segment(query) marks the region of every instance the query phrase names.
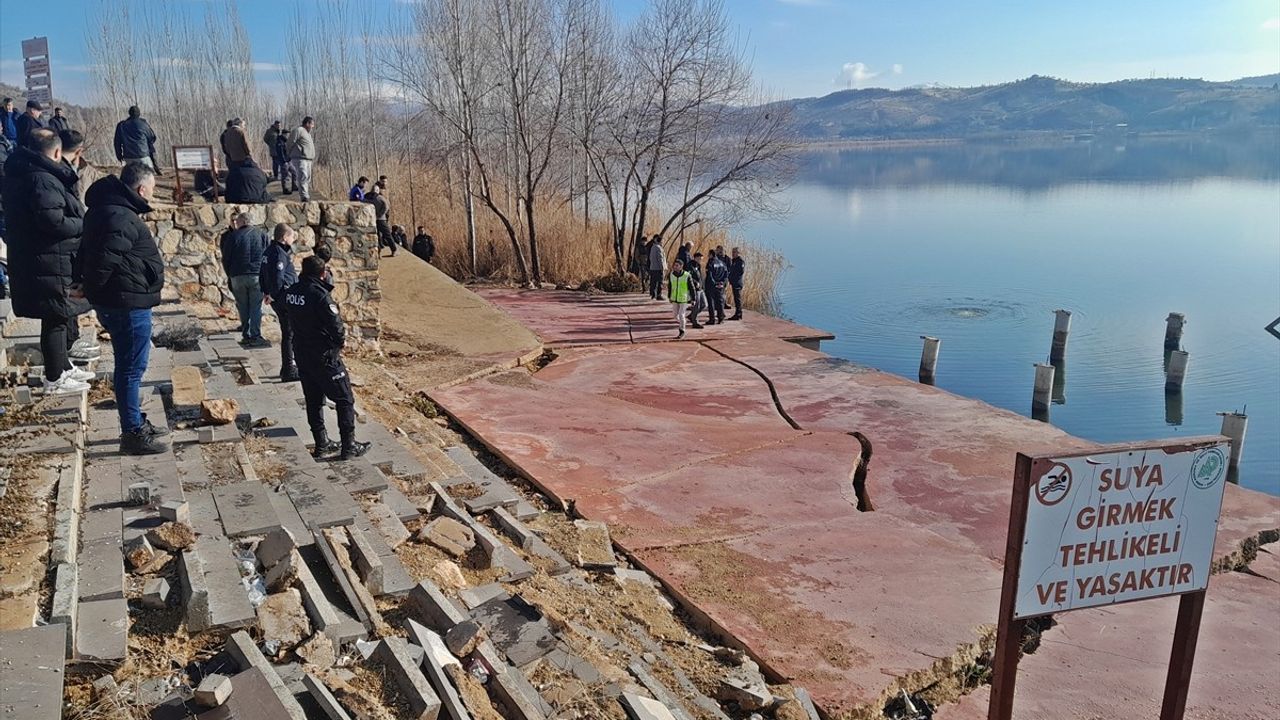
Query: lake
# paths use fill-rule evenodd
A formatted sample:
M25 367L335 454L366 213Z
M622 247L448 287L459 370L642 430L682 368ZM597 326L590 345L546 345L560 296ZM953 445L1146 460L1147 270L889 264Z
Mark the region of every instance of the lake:
M913 379L917 376L923 334L942 338L936 386L1030 416L1034 363L1048 361L1056 307L1073 311L1063 384L1049 410L1049 422L1075 435L1102 443L1219 433L1219 411L1247 410L1249 424L1239 476L1241 485L1280 495L1280 342L1263 328L1280 314L1280 144L1277 137L1139 139L1122 137L1042 145L985 143L809 152L802 156L795 184L786 191L792 213L783 219L748 222L738 229L747 239L782 250L790 265L779 289L782 312L794 320L835 333L825 352ZM1172 311L1187 315L1183 347L1191 356L1181 397L1165 394L1163 342L1166 316Z

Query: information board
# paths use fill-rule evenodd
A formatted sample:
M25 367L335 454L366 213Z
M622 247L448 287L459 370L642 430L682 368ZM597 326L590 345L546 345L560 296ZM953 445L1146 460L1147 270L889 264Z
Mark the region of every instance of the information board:
M1050 613L1202 590L1207 584L1227 471L1229 443L1223 442L1205 447L1170 446L1040 459L1032 467L1014 617L1027 618Z
M174 146L175 169L182 170L213 170L212 146Z

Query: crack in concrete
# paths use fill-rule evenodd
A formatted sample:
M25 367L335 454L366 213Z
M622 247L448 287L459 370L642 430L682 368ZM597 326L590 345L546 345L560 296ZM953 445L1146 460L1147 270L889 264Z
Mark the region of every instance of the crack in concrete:
M794 429L799 430L803 429L798 422L793 419L787 411L782 403L775 386L770 378L763 372L745 361L735 358L704 341L698 341L699 345L708 349L720 356L730 361L745 367L763 380L769 391L776 410L783 419Z

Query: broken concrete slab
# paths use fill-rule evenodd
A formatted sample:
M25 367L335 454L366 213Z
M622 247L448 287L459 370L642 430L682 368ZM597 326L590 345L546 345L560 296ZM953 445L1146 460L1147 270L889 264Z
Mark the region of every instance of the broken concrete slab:
M351 542L349 548L353 565L358 574L360 579L371 594L375 596L383 594L383 562L363 531L353 525L346 528Z
M198 704L209 708L222 706L232 693L232 685L231 678L217 673L213 673L204 677L194 691L193 699Z
M578 529L577 562L579 566L588 569L611 569L617 565L613 551L608 526L602 522L582 520L575 520L574 525Z
M273 683L280 683L279 677L269 668L265 670L254 668L239 673L231 678L232 691L223 705L206 711L196 716L196 720L294 720L304 720L301 708L285 688L286 701Z
M297 546L297 542L292 532L288 528L277 526L268 531L255 548L255 552L259 562L264 569L270 569L283 560L287 559Z
M75 649L77 659L90 662L117 663L125 659L127 652L127 633L129 625L127 600L120 598L82 602L78 605Z
M268 489L261 482L251 481L243 481L227 485L215 486L212 491L227 536L232 538L266 533L281 524L268 498Z
M298 568L302 562L301 557L296 550L291 549L285 559L274 564L264 573L263 580L268 592L278 592L292 585L297 576Z
M624 691L621 696L620 701L631 720L677 720L674 714L662 702Z
M62 700L65 675L64 666L68 628L61 624L15 630L0 631L0 697L0 716L17 720L57 720L62 717Z
M125 581L124 564L120 546L104 542L100 542L83 547L77 560L80 600L85 601L102 600L124 597L124 585Z
M273 644L277 650L274 654L279 657L291 650L312 634L311 626L298 589L289 588L281 592L270 594L257 609L259 626L264 643Z
M449 720L471 720L471 716L449 677L447 669L450 666L461 667L458 659L451 654L439 635L411 619L406 621L410 639L424 649L423 670L442 703L442 715Z
M351 720L350 716L338 702L324 682L311 673L306 673L303 678L303 682L312 698L328 720Z
M168 581L163 578L151 578L144 584L141 602L144 607L155 609L165 608L170 590Z
M297 565L296 574L299 589L310 619L317 630L321 631L335 643L339 644L366 637L367 632L363 624L348 616L333 605L314 575L310 566L304 557Z
M428 580L422 580L409 594L410 607L414 609L418 618L423 624L437 632L446 632L454 626L468 619L468 615L462 611L448 598L440 590L436 585Z
M232 553L229 540L220 536L201 535L194 545L195 552L199 554L205 575L205 583L208 590L208 605L210 616L210 628L237 628L252 625L256 620L256 614L242 583L238 565Z
M558 640L549 623L537 609L519 597L498 597L477 606L471 610L472 617L484 627L491 641L515 666L523 668L543 657L556 648Z
M403 522L409 522L420 518L421 514L416 503L409 499L403 492L393 485L379 493L380 502L386 506L398 518Z
M509 511L502 507L492 508L491 516L502 531L514 540L523 549L528 551L538 536L512 515Z
M693 716L686 710L678 697L657 678L651 673L645 663L639 660L635 660L628 666L628 670L640 683L664 708L675 720L694 720Z
M552 712L551 708L522 673L508 664L492 642L486 640L479 643L476 650L477 655L490 673L490 691L494 693L514 720L545 720Z
M461 589L458 594L459 600L465 605L468 610L472 610L478 606L496 599L506 599L510 597L499 583L489 583L484 585Z
M209 590L205 580L204 568L200 555L193 549L182 552L179 557L179 576L184 617L188 632L193 633L200 632L209 628L211 623L211 617L209 609Z
M366 507L365 512L370 522L380 533L391 549L397 548L412 536L409 532L402 521L389 510L386 505L380 502L376 502Z
M418 534L418 539L435 546L456 558L464 557L475 545L475 536L471 528L465 524L449 517L437 517L424 525Z
M444 640L447 648L457 657L464 657L471 653L483 635L483 627L477 622L473 620L467 620L452 627L445 634Z
M292 720L307 720L304 711L295 698L288 690L274 668L246 632L237 630L229 639L226 648L241 670L253 669L259 671Z
M435 720L438 716L442 703L425 676L410 656L405 639L397 637L383 638L374 652L373 658L384 666L395 680L404 697L408 700L413 718L420 720Z
M335 541L323 530L314 530L315 546L321 555L344 598L353 611L356 619L367 629L372 629L373 619L369 613L369 609L359 591L364 589L362 585L357 589L358 581L353 583L346 572L350 561L344 563L337 553L346 551L340 545L335 549Z
M281 488L269 493L268 498L282 526L289 530L300 547L310 546L314 540L305 523L297 511L288 495Z

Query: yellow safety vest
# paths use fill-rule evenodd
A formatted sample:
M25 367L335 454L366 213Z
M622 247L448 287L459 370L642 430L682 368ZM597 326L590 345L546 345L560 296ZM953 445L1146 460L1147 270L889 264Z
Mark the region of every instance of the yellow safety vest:
M690 302L690 274L684 271L680 276L673 273L669 276L669 298L672 303L686 303Z

